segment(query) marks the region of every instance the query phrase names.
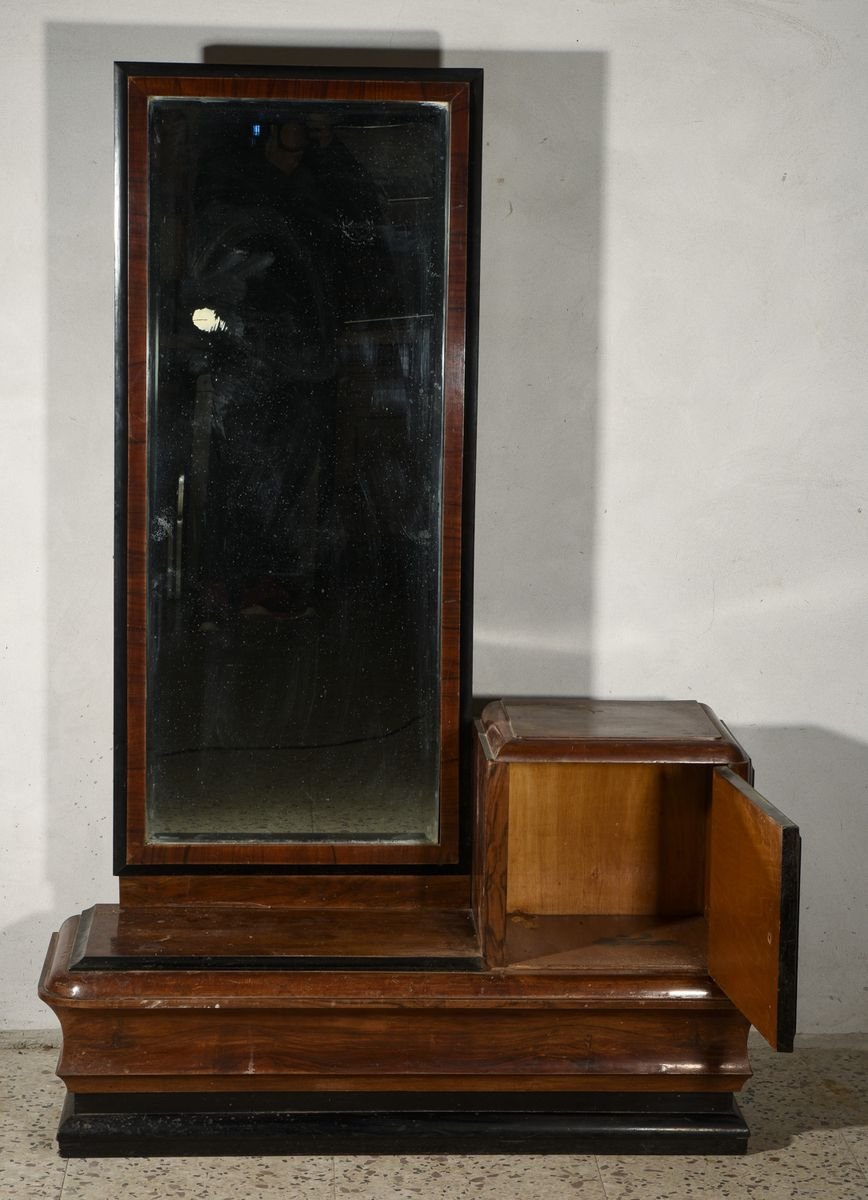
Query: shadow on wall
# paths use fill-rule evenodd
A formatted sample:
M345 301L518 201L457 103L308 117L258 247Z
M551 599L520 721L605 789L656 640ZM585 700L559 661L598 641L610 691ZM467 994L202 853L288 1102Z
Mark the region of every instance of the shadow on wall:
M326 43L312 44L307 38L302 46L258 44L250 39L236 42L220 40L203 47L197 61L207 65L231 65L263 68L288 66L312 68L327 66L351 69L403 68L416 70L437 68L447 65L443 60L438 34L432 31L416 31L404 35L411 44L404 47L385 47L363 43L356 45L352 44L366 36L359 31L350 31L347 35L347 44L331 46Z
M486 124L484 171L474 637L474 691L478 693L555 692L582 696L591 688L595 497L597 476L602 239L607 56L596 51L573 54L480 55L486 73Z
M817 727L740 727L734 731L748 751L754 764L757 789L800 826L802 839L802 868L798 1030L808 1034L859 1030L868 1031L868 934L866 930L868 894L868 744Z
M593 531L596 449L606 55L595 51L572 54L439 53L431 48L408 51L278 47L219 42L204 48L204 62L268 66L292 63L301 66L483 66L485 77L476 547L475 690L528 692L543 686L568 694L584 694L591 686Z
M538 690L544 685L579 694L589 689L591 587L597 405L597 362L605 56L598 53L442 53L436 31L398 30L389 48L372 47L365 31L298 31L299 48L270 45L270 30L51 23L45 29L48 342L48 607L52 647L47 680L49 703L46 746L51 802L47 873L55 894L55 921L93 901L113 899L110 864L112 706L113 186L112 64L114 60L362 66L482 66L485 84L476 544L478 683L487 691Z

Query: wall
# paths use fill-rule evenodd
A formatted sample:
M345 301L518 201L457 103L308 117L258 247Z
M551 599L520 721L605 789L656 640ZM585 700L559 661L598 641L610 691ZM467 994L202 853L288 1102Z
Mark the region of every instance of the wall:
M487 71L479 427L475 690L697 698L711 702L753 751L760 788L802 825L804 844L801 1029L812 1032L867 1029L868 788L868 449L866 404L868 14L861 0L589 0L531 5L512 0L430 4L407 0L366 10L342 0L310 6L254 0L243 7L220 0L152 0L137 24L116 24L120 7L103 0L77 3L9 0L5 6L0 154L4 168L0 358L2 373L0 604L3 720L0 724L0 1025L9 1029L50 1025L33 989L50 933L68 913L116 896L110 865L112 582L112 60L236 58L243 47L314 48L307 57L327 61L342 51L425 52L447 65L478 63Z

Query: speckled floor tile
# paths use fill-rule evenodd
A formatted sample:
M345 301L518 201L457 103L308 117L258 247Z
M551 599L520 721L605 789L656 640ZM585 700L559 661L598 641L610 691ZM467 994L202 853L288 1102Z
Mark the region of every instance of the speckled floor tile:
M19 1149L26 1148L29 1153L55 1153L55 1140L56 1130L65 1094L64 1086L54 1073L57 1050L53 1049L10 1050L0 1053L0 1144L5 1150L14 1143Z
M21 1152L14 1142L10 1145L6 1139L6 1131L0 1132L0 1200L57 1200L61 1197L66 1165L53 1151L49 1154L40 1154L27 1151Z
M850 1151L868 1178L868 1127L848 1129L842 1129L842 1136L847 1144ZM865 1194L868 1195L868 1187Z
M792 1055L777 1055L762 1044L751 1044L754 1077L737 1100L751 1129L749 1152L746 1157L601 1157L598 1161L608 1200L703 1200L714 1197L727 1200L857 1200L868 1197L868 1183L856 1145L850 1141L868 1121L865 1096L868 1079L868 1061L857 1040L851 1049L809 1044Z
M753 1153L786 1148L801 1134L821 1130L843 1130L868 1126L868 1039L854 1039L854 1046L850 1050L813 1044L799 1045L793 1055L778 1055L766 1047L752 1046L751 1054L754 1076L739 1101L752 1132L751 1149Z
M607 1200L732 1200L860 1200L868 1194L868 1181L840 1135L829 1131L802 1135L788 1149L751 1153L744 1157L733 1156L600 1158L598 1162Z
M62 1099L64 1091L63 1085L54 1072L59 1052L55 1046L26 1048L0 1049L0 1104L29 1103L35 1089L46 1096L53 1092Z
M54 1073L57 1049L37 1046L29 1049L4 1049L0 1055L0 1200L56 1200L60 1196L65 1173L65 1164L57 1155L55 1136L65 1089Z
M64 1094L64 1087L54 1074L57 1048L37 1045L26 1049L4 1047L0 1053L0 1200L56 1200L60 1196L66 1165L57 1155L55 1139L56 1129Z
M54 1073L58 1047L34 1042L24 1049L0 1042L0 1200L141 1200L239 1200L250 1195L308 1200L360 1197L364 1200L547 1200L582 1197L588 1200L864 1200L868 1196L868 1037L800 1039L795 1055L776 1055L757 1042L751 1048L755 1076L739 1101L753 1132L747 1157L626 1157L592 1156L434 1157L307 1159L111 1159L62 1161L56 1154L54 1138L64 1090Z
M363 1197L367 1200L418 1200L422 1197L435 1197L439 1200L573 1200L606 1200L593 1156L465 1156L371 1157L356 1156L335 1159L335 1200L345 1197Z
M245 1200L249 1197L265 1200L287 1200L331 1200L333 1193L333 1166L329 1158L298 1159L272 1157L268 1158L219 1158L73 1159L69 1161L62 1194L63 1200L116 1200L120 1195L126 1200Z

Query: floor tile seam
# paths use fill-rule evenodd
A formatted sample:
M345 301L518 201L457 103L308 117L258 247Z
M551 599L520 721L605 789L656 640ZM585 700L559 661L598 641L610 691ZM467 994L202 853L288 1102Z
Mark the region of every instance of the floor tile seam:
M611 1197L606 1185L601 1168L599 1160L600 1156L595 1154L593 1160L596 1173L600 1188L600 1192L604 1200L615 1200L615 1198Z
M56 1200L63 1200L63 1195L65 1190L67 1174L70 1160L66 1159L63 1162L63 1171L58 1191L56 1196Z
M843 1130L839 1129L827 1129L820 1131L832 1135L832 1141L837 1147L841 1153L841 1164L850 1166L854 1171L856 1175L864 1180L865 1186L864 1196L868 1196L868 1171L858 1159L854 1148L850 1146ZM791 1147L797 1143L799 1135L795 1134L790 1141Z
M868 1134L868 1121L855 1123L842 1124L838 1130L849 1144L852 1144L855 1135L857 1139Z
M844 1147L849 1158L858 1173L863 1179L865 1183L865 1190L864 1195L868 1196L868 1167L864 1166L857 1155L855 1148L850 1143L843 1130L835 1130L837 1138Z

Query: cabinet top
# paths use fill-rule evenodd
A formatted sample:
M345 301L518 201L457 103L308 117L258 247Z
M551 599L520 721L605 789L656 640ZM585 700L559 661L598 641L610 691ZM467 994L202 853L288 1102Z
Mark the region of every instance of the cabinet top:
M746 763L747 755L733 736L706 705L693 701L622 701L564 698L514 698L492 701L483 710L477 727L487 758L503 761L531 760L564 761Z

